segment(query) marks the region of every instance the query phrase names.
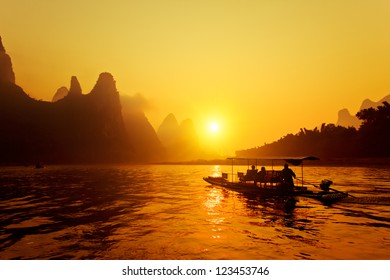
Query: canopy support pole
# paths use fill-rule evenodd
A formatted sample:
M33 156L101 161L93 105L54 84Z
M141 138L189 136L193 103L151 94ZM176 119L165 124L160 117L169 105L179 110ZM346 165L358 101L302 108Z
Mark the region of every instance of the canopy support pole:
M231 178L231 182L234 182L234 172L233 168L234 164L234 159L232 159L232 171L231 176L232 174Z

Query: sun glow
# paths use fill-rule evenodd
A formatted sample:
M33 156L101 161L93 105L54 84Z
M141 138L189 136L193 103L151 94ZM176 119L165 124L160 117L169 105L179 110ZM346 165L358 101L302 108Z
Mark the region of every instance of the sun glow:
M231 155L235 152L228 149L228 145L229 146L233 129L232 123L229 117L228 112L212 112L208 114L206 113L202 116L202 121L199 127L199 144L201 148L205 151L206 155L214 159L223 156Z
M208 131L213 134L217 134L220 130L220 125L216 122L212 122L210 123L209 123L208 127Z

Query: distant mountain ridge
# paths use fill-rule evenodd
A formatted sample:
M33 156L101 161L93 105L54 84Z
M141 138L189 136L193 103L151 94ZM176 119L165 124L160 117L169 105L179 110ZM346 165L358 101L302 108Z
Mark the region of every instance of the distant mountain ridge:
M179 124L175 116L171 112L163 121L157 130L157 134L162 144L166 150L166 159L172 161L181 161L197 159L199 158L200 154L198 138L192 119L186 119Z
M336 124L340 126L349 127L353 127L357 128L361 125L361 121L355 116L357 115L352 115L349 111L349 110L344 108L338 112L338 119ZM372 101L369 99L365 99L362 103L359 111L365 109L372 108L376 108L381 105L386 101L386 102L390 103L390 95L388 95L376 102Z
M157 138L156 134L141 110L127 110L126 124L122 115L121 99L113 76L109 73L101 73L93 89L87 94L83 94L79 82L75 76L71 77L71 81L69 90L65 87L60 88L53 98L53 102L38 101L28 96L23 89L15 84L15 78L10 57L7 54L0 37L0 163L7 164L33 163L39 161L47 163L103 163L126 162L145 162L155 159L163 154L163 149Z
M64 98L64 97L68 95L69 91L64 85L63 87L61 87L57 90L52 99L52 102L55 102L59 100Z
M12 66L11 57L7 54L2 42L2 38L0 36L0 82L3 83L9 82L11 83L15 83L15 75Z
M369 99L365 99L362 103L360 110L371 108L377 108L379 106L383 105L383 102L387 102L390 103L390 94L377 101L377 102L372 101Z

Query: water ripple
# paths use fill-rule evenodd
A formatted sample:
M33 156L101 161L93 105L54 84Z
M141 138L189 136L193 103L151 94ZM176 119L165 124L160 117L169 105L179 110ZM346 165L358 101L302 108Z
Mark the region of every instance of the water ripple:
M12 167L0 169L0 259L362 259L390 259L390 204L390 172L388 168L340 168L308 167L305 174L307 181L315 183L320 178L328 178L335 182L335 188L353 195L340 204L328 206L304 197L293 201L282 198L265 198L245 195L207 184L200 178L211 173L213 166L190 166L150 165L146 166L55 166L37 170L26 168Z

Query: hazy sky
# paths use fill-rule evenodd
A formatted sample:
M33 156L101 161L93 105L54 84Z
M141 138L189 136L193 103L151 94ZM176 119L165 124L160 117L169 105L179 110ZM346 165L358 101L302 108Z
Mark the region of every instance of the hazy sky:
M71 75L77 75L84 93L90 92L100 72L110 72L115 77L120 94L132 95L139 94L147 100L145 114L156 129L167 114L174 113L179 122L190 117L196 125L202 143L219 148L218 152L227 153L239 149L259 146L276 140L288 133L297 133L302 126L311 129L323 123L336 123L339 109L348 108L354 115L365 97L377 101L390 92L390 0L318 0L314 1L274 0L121 0L102 1L98 0L63 0L0 0L0 35L13 63L17 84L36 99L50 100L60 86L69 86ZM219 123L219 129L207 130L212 121Z

